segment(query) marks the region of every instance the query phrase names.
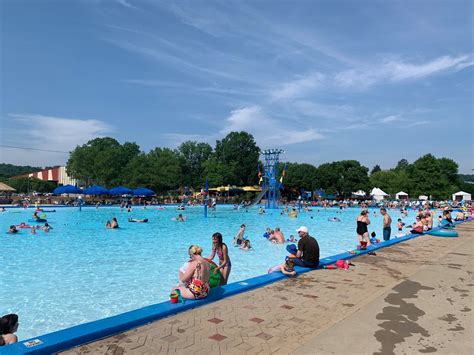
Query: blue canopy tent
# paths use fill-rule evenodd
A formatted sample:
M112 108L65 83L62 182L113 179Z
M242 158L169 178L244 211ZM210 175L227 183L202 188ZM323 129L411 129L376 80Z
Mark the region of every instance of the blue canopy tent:
M81 189L75 186L71 185L63 185L65 186L60 186L54 189L53 192L55 194L79 194L83 192Z
M130 189L126 187L122 186L117 186L119 187L115 187L109 190L109 194L112 195L132 195L133 191Z
M133 190L133 192L132 192L134 196L152 196L157 194L153 191L149 189L141 187L138 188Z
M83 190L83 193L87 195L107 195L109 194L109 190L99 185L93 185Z

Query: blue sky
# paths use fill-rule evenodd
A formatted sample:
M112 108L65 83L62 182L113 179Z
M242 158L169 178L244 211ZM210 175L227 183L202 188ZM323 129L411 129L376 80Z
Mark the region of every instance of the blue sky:
M145 152L157 146L175 147L185 140L205 141L213 145L232 130L252 132L260 148L283 148L286 152L282 160L319 164L336 160L355 159L372 169L375 164L391 169L402 157L411 161L426 153L457 160L461 173L473 173L473 3L469 1L351 1L347 0L277 1L194 1L99 0L61 1L3 0L1 5L1 134L0 161L15 164L46 165L65 164L67 153L13 149L5 146L19 146L66 152L94 137L111 136L122 142L135 140Z

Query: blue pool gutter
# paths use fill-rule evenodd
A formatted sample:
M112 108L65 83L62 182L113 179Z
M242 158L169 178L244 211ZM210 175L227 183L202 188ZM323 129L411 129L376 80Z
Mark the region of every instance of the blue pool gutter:
M256 289L287 278L283 273L276 272L259 276L213 289L209 296L205 299L196 301L188 300L183 304L172 304L168 301L159 303L110 317L82 324L37 337L21 341L11 345L0 347L0 354L49 354L62 351L123 332L185 311L206 305L225 298ZM405 236L393 239L376 244L368 250L362 250L355 254L347 252L321 259L317 269L321 269L325 266L333 264L340 259L348 260L356 257L412 239L424 234L410 234ZM305 273L315 269L301 267L294 267L298 274ZM433 232L442 228L438 227L432 229Z

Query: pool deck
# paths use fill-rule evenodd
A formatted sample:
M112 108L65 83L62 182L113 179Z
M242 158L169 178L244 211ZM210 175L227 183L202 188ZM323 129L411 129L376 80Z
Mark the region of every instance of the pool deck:
M423 236L377 251L377 256L364 255L351 260L356 265L348 270L321 270L313 271L245 293L231 297L107 338L63 352L63 354L241 354L394 354L428 353L447 354L474 354L473 333L473 258L474 222L469 222L456 227L460 234L459 238L446 238Z

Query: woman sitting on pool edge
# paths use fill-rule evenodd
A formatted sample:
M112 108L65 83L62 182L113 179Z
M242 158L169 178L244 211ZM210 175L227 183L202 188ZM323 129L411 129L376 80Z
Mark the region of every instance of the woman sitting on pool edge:
M190 259L185 271L179 273L179 281L185 285L175 287L170 291L179 290L182 297L186 299L201 299L207 297L210 291L209 279L210 277L210 263L201 256L202 252L202 248L196 245L191 245L188 251Z

